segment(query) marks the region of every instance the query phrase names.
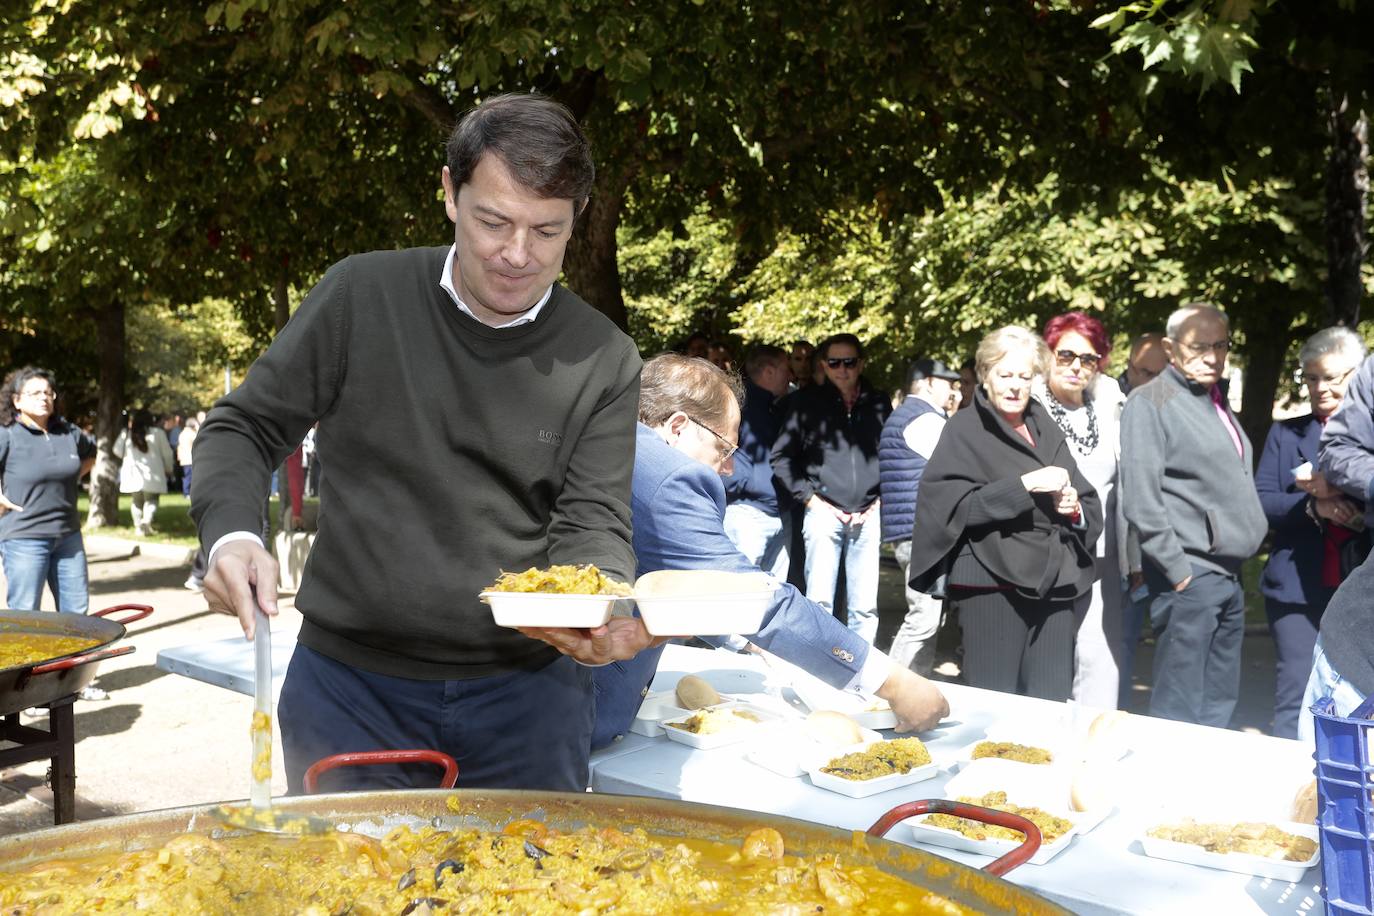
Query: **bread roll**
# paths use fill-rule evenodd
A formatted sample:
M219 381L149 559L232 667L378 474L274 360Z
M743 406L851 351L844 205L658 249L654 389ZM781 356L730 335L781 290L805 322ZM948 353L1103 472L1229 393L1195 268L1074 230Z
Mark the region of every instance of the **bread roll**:
M1070 786L1070 806L1073 811L1081 812L1092 811L1112 806L1112 794L1109 782L1099 770L1089 766L1083 766L1075 773Z
M1297 823L1310 824L1315 824L1317 820L1318 806L1317 784L1315 778L1301 787L1294 799L1292 810L1292 820Z
M1129 713L1121 710L1108 710L1098 715L1089 726L1088 735L1089 739L1095 741L1106 739L1119 729L1122 723L1129 717Z
M677 686L675 693L678 705L685 709L695 710L719 704L722 700L718 692L707 682L698 676L689 674L682 677Z
M834 747L848 747L862 742L864 737L858 724L842 713L828 710L818 710L810 714L804 722L805 731L816 742Z

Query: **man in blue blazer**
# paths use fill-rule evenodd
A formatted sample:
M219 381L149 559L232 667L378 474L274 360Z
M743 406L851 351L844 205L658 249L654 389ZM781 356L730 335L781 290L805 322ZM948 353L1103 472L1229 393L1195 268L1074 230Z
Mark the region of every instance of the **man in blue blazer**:
M729 472L740 419L739 382L703 360L667 353L647 361L643 369L632 490L633 546L637 561L637 576L661 569L705 569L744 572L758 571L726 536L723 523L726 501L721 475ZM931 681L897 665L793 587L785 584L776 591L761 630L749 640L836 687L874 694L889 701L898 717L900 731L927 729L949 713L947 701ZM655 673L662 646L644 650L630 660L595 669L597 706L592 748L604 747L628 729Z

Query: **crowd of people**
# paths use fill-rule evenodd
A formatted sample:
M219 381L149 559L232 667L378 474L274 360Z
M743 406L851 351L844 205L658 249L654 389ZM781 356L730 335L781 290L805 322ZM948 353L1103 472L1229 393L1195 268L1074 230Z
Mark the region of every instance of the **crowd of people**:
M453 128L440 178L454 240L448 245L351 256L330 269L239 386L174 441L137 413L116 444L144 531L170 481L184 474L203 550L192 577L212 608L235 616L250 637L259 613L277 614L277 565L267 545L264 505L274 471L305 442L331 456L326 506L295 606L304 618L277 709L289 785L299 793L306 766L331 753L426 745L458 757L466 786L585 790L590 752L624 734L657 668L662 644L636 616L614 616L601 628L500 628L476 596L503 570L591 563L619 581L661 569L767 570L781 581L752 642L840 690L887 699L903 732L933 727L950 709L931 672L941 620L958 620L963 681L975 686L1109 708L1121 701L1145 615L1156 636L1151 714L1224 727L1236 703L1244 613L1241 567L1274 531L1263 591L1279 654L1275 731L1302 733L1301 708L1326 695L1346 711L1374 686L1374 631L1354 589L1373 584L1365 526L1374 512L1374 368L1353 332L1332 328L1310 339L1300 355L1312 414L1273 425L1255 473L1252 446L1227 400L1228 316L1210 304L1183 305L1158 332L1133 340L1122 376L1110 377L1112 337L1098 317L1070 311L1035 331L1013 325L991 331L957 368L928 354L912 361L897 399L865 377L865 343L851 333L750 350L738 370L729 347L703 333L645 362L627 335L556 279L595 178L589 144L568 109L535 93L487 98ZM95 456L94 442L55 414L52 376L26 368L6 380L0 454L0 545L13 607L34 607L45 580L66 612L85 612L85 566L75 505L76 482ZM907 611L889 653L876 648L879 562L886 543L903 569ZM335 772L327 789L422 785L428 774L402 765Z
M1296 738L1324 611L1338 587L1370 551L1363 516L1373 469L1360 464L1374 449L1373 432L1349 454L1336 445L1325 465L1320 457L1323 432L1365 354L1359 335L1343 327L1325 329L1303 344L1296 367L1310 399L1310 412L1274 422L1258 460L1226 396L1230 325L1224 310L1194 303L1171 314L1164 329L1135 338L1119 376L1110 375L1111 336L1100 319L1078 311L1052 317L1039 335L1018 326L992 331L958 372L933 357L914 360L895 399L873 389L863 375L863 344L844 333L819 343L753 347L744 358L743 408L733 472L726 475L725 531L751 564L782 578L799 569L808 599L835 609L837 573L842 567L848 626L870 643L875 639L879 544L889 544L903 575L907 608L889 657L920 675L931 675L941 625L957 622L961 678L971 685L1105 708L1127 705L1143 624L1156 635L1150 714L1224 728L1237 704L1246 609L1241 567L1269 541L1259 585L1276 651L1273 734Z

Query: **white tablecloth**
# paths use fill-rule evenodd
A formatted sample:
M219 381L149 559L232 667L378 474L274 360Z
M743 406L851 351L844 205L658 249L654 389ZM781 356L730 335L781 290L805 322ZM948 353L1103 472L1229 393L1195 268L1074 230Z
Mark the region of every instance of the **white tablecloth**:
M1322 912L1319 866L1308 870L1296 885L1145 857L1137 839L1146 821L1155 822L1161 803L1245 804L1256 818L1285 820L1294 790L1311 774L1311 751L1297 742L1132 715L1122 728L1131 752L1117 765L1118 809L1090 834L1073 838L1072 845L1044 866L1022 865L1007 878L1081 913L1305 914ZM913 799L942 797L949 772L907 788L855 801L811 786L807 778L783 778L744 759L748 743L702 752L661 737L651 739L632 734L593 757L593 791L682 799L778 814L849 829L865 829L893 806ZM937 764L978 738L996 721L1047 721L1064 713L1063 704L945 684L952 716L936 730L922 735ZM672 689L683 673L698 673L724 694L770 693L782 701L795 699L757 656L668 646L652 689ZM988 864L990 858L913 842L901 824L888 837L976 867Z

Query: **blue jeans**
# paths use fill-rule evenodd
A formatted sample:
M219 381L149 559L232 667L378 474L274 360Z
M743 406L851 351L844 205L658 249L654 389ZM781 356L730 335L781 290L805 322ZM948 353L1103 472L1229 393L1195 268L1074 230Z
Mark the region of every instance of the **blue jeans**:
M791 511L786 511L782 517L771 515L751 505L736 503L727 506L724 518L724 530L737 549L746 556L750 563L784 582L787 578L790 560L789 549L791 538Z
M1310 746L1314 746L1315 738L1314 718L1311 709L1319 700L1329 697L1334 701L1334 714L1347 718L1366 698L1354 685L1344 679L1331 665L1324 653L1319 636L1313 652L1312 668L1298 715L1297 730L1297 739Z
M589 783L589 759L595 712L593 670L561 655L542 669L458 680L419 680L383 675L353 667L297 644L277 704L289 794L301 795L305 770L320 758L341 752L427 748L443 751L458 760L460 787L584 791ZM321 792L435 787L439 774L434 767L412 764L361 767L336 771L321 779Z
M0 550L7 582L7 607L16 610L40 610L43 586L47 582L60 612L84 614L88 611L88 584L86 559L82 535L78 530L62 537L42 538L19 538L0 541Z
M848 627L871 644L875 639L878 627L877 598L879 579L879 552L881 533L876 513L870 521L861 525L840 521L827 506L806 508L803 529L805 556L806 597L832 612L840 563L845 566Z
M912 589L909 584L910 572L911 539L894 543L894 556L903 574L904 591L908 609L889 650L889 656L899 667L906 667L927 678L932 673L937 639L943 612L944 600Z

